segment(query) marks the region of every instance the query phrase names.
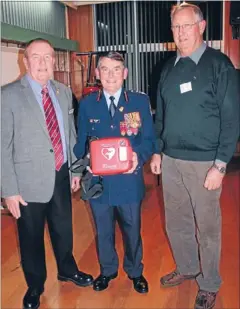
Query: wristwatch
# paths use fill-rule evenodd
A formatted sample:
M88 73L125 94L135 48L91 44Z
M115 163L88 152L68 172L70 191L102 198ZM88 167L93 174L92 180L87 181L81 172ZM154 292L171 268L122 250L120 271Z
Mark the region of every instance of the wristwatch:
M213 167L217 169L220 173L225 174L226 172L226 167L224 166L220 166L215 163L214 163Z

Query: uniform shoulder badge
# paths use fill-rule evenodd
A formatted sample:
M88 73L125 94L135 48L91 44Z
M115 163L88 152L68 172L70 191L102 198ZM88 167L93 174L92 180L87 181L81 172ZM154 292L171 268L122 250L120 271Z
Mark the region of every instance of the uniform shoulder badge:
M143 92L134 90L129 90L130 93L139 94L147 96L147 94Z
M98 100L99 92L100 91L91 91L91 92L83 94L83 97L82 95L81 100L87 99L88 100Z
M129 90L128 93L130 94L134 94L139 95L148 96L145 92L134 90Z

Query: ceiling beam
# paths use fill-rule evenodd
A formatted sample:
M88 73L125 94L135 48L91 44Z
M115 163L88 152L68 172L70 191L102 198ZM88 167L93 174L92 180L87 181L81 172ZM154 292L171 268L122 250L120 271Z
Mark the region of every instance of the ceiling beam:
M65 1L59 0L60 2L69 7L73 9L77 10L77 6L72 2L74 1Z
M102 0L79 0L75 1L71 1L74 5L78 6L83 5L88 5L97 4L108 3L117 2L126 1L124 0L104 0L106 1ZM67 0L66 2L68 2Z
M77 10L77 7L83 5L87 5L100 4L107 3L120 2L127 1L125 0L94 0L85 0L71 1L65 0L67 1L62 0L58 0L65 5L74 9Z

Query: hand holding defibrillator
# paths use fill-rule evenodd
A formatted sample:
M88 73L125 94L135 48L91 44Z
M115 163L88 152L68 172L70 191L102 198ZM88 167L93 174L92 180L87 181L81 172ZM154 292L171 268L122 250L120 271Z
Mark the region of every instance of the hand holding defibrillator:
M132 168L128 171L124 173L127 174L131 174L135 171L137 166L138 166L138 157L136 152L132 152Z

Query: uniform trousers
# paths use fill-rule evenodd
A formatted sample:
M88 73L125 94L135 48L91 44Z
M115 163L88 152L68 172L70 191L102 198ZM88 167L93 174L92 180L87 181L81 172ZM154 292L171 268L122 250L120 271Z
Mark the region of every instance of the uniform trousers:
M46 203L33 202L25 201L29 204L26 206L20 206L21 216L17 221L20 247L21 261L23 270L27 284L29 288L37 288L41 289L44 285L47 276L46 269L44 237L44 232L45 222L47 222L52 245L57 263L58 273L65 275L74 275L78 270L76 263L72 254L73 246L72 223L72 211L70 185L68 166L66 162L59 171L56 171L55 185L53 195L50 201Z
M97 250L101 274L108 276L112 275L118 271L119 261L115 246L115 231L116 217L119 218L120 227L122 231L125 252L124 257L123 267L126 273L132 278L138 277L142 275L143 268L142 259L142 241L140 232L141 228L141 203L136 203L118 206L114 206L106 204L100 204L92 200L90 203L97 231Z

